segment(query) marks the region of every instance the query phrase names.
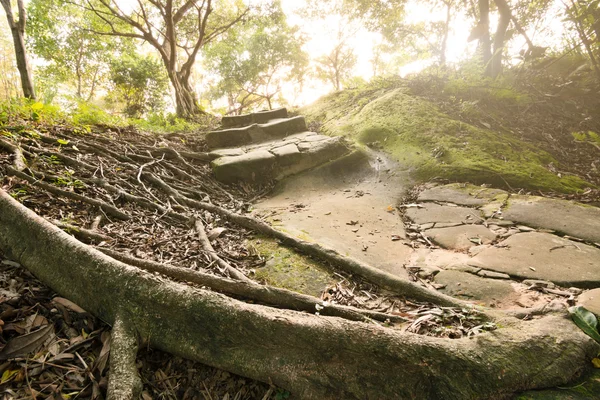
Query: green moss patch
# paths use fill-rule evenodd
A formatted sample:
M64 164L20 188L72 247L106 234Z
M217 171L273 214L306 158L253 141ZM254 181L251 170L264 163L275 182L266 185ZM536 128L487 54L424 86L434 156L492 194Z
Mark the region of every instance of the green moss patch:
M393 156L400 164L412 169L417 178L424 181L434 178L441 178L459 182L488 183L498 187L539 189L563 192L576 192L592 185L576 176L558 176L545 166L559 164L550 154L520 140L509 132L501 132L482 128L450 118L430 102L412 95L403 87L360 90L350 90L333 94L302 110L310 122L316 122L325 134L350 136L359 142L383 150Z
M249 241L249 245L253 246L258 252L263 257L267 260L265 266L256 269L255 277L259 280L273 286L279 287L314 296L320 297L325 288L335 283L336 279L331 272L324 268L318 263L311 259L279 245L275 240L265 237L261 237L256 239Z
M589 142L593 143L600 144L600 135L597 133L593 131L581 131L579 132L572 132L572 135L575 141L580 142Z

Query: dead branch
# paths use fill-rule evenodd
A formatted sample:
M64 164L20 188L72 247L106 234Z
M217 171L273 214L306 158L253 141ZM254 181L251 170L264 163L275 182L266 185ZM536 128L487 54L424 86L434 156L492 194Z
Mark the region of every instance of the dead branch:
M238 280L243 281L254 284L257 284L247 277L230 264L221 258L214 249L211 244L206 233L204 226L200 218L194 218L194 227L197 233L202 249L208 254L212 261L216 263L219 267L226 271L228 275Z

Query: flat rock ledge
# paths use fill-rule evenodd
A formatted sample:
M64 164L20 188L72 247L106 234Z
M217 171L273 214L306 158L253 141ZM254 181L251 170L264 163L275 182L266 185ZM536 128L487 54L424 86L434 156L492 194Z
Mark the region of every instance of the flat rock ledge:
M331 137L307 131L305 117L299 116L288 118L285 108L271 111L226 118L222 124L229 126L250 122L252 125L210 132L206 136L208 146L214 150L208 154L212 159L211 165L216 178L223 183L234 183L240 181L252 183L259 183L281 178L313 168L346 155L352 150L352 146L341 137Z

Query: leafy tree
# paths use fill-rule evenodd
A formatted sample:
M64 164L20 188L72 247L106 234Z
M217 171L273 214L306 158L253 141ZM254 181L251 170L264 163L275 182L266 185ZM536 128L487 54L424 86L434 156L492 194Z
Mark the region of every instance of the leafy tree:
M585 49L600 82L600 0L582 0L576 1L572 0L568 3L565 2L566 16L571 23Z
M99 20L82 9L62 0L31 0L29 7L29 23L30 43L34 53L39 57L46 61L46 65L40 68L39 74L41 79L46 82L74 84L75 95L81 100L88 102L92 100L102 83L106 80L109 67L109 61L114 54L132 46L131 40L124 41L119 38L98 36L92 32L100 24Z
M165 104L164 100L165 94L168 90L168 78L160 62L151 56L142 56L135 53L131 55L127 54L115 59L111 63L110 78L114 88L109 98L113 102L124 101L124 111L127 116L134 118L139 118L146 113L150 111L155 112L162 110Z
M274 97L280 94L284 83L289 84L301 82L308 64L308 55L301 49L305 39L298 35L298 27L289 27L279 1L274 1L265 8L254 13L247 23L229 31L222 39L208 47L206 53L206 62L210 71L219 77L211 89L215 96L227 96L231 113L240 113L249 106L258 107L264 103L272 110Z
M343 82L351 77L353 69L356 65L357 59L353 49L349 47L344 39L339 39L333 50L330 53L320 57L316 61L316 76L321 80L330 82L336 91L338 91L342 89Z
M0 0L6 14L8 24L11 30L18 70L21 78L21 83L23 94L26 98L36 99L31 70L28 60L25 47L25 32L27 17L23 0L17 0L18 19L16 19L13 11L13 7L10 0Z
M201 50L232 27L243 20L249 10L242 0L229 0L216 3L212 0L138 0L135 8L131 11L127 10L121 1L113 0L73 0L76 4L93 13L103 21L103 27L94 31L102 35L134 38L145 42L154 47L159 54L175 92L177 114L182 117L193 118L202 112L198 104L197 97L191 83L192 68Z

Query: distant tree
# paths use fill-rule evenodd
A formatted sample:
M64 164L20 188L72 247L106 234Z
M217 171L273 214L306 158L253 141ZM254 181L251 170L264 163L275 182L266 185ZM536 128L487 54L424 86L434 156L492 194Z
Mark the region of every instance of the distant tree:
M165 94L168 90L169 83L168 78L160 62L151 56L141 56L136 53L126 54L112 60L110 72L110 80L113 87L108 99L114 103L119 102L124 102L124 112L128 117L139 118L148 112L155 112L163 110L165 105Z
M229 103L229 112L238 114L250 106L257 107L265 103L270 110L273 106L273 99L280 94L284 84L291 84L301 82L308 64L308 56L302 49L305 40L298 34L298 27L289 27L279 1L274 1L261 10L255 10L246 23L231 30L218 41L207 47L205 54L207 66L210 72L218 77L211 90L214 96L227 96Z
M102 20L103 26L94 32L105 35L134 38L145 42L154 47L159 54L175 93L176 108L178 116L186 118L193 118L202 112L198 104L197 97L191 83L192 69L201 50L232 27L243 20L250 9L240 0L231 0L216 2L212 0L138 0L133 11L127 10L121 0L72 0L76 4L93 13Z
M62 0L31 0L28 8L29 20L28 28L30 45L34 53L40 58L46 61L46 65L39 68L39 77L47 84L51 81L54 85L64 83L73 88L75 94L80 100L91 101L94 97L102 83L106 82L110 59L127 48L131 51L132 44L131 40L97 35L92 32L99 27L100 22L96 16L84 12L81 8Z
M600 82L600 0L581 0L577 1L571 0L568 2L564 2L567 20L572 23L572 26L584 47L586 53L590 60Z
M354 52L354 50L347 45L345 40L339 39L331 52L316 59L316 76L322 80L331 83L336 91L343 89L343 82L348 79L351 78L353 70L357 62L357 57Z
M11 30L15 52L17 66L21 79L21 84L24 97L31 99L36 99L31 70L28 60L25 47L25 31L27 18L23 0L17 0L18 19L16 19L13 11L13 7L10 0L0 0L6 14L8 24Z
M21 93L21 86L20 77L16 65L16 59L14 53L14 47L8 27L4 24L0 24L0 98L7 99L19 96Z

